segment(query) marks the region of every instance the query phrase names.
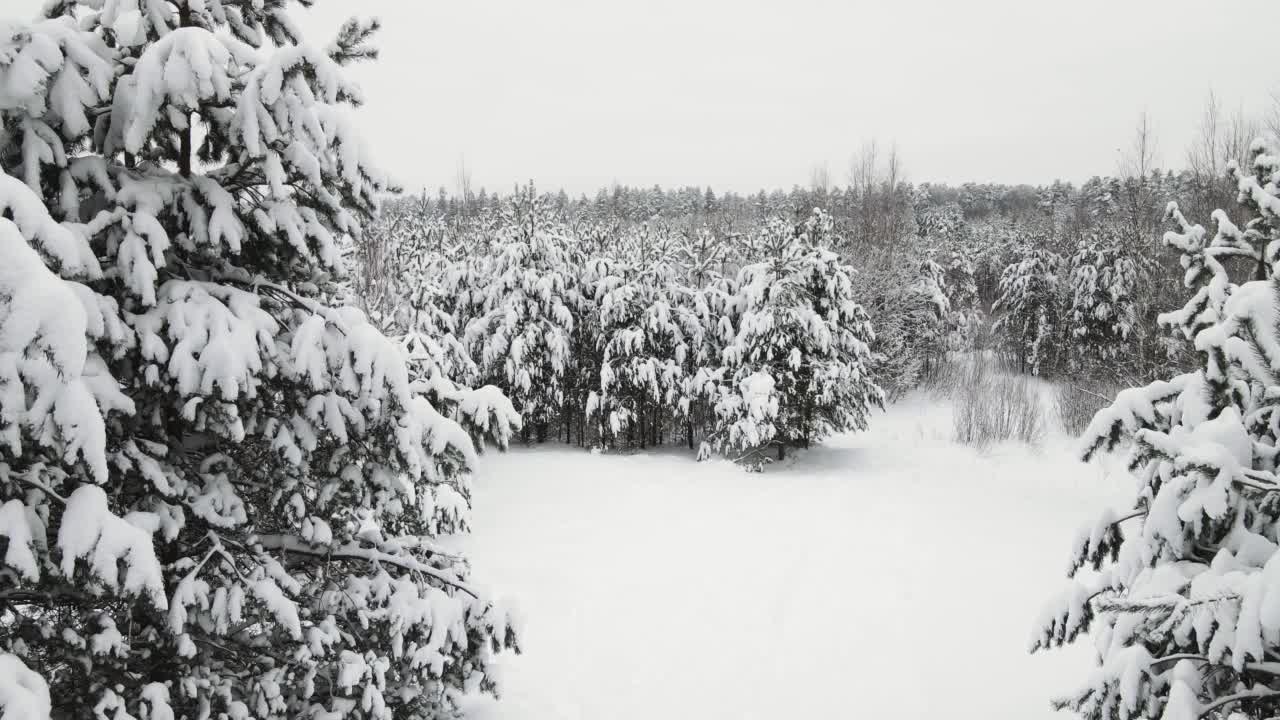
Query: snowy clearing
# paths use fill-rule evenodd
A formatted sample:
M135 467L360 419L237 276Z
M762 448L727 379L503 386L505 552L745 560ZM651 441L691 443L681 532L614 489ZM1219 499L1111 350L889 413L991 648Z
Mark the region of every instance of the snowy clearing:
M522 656L503 659L504 699L482 701L471 710L477 720L844 717L940 718L1048 718L1050 697L1074 688L1090 660L1084 647L1029 657L1026 649L1039 607L1061 585L1072 533L1106 504L1124 502L1128 481L1075 461L1062 441L1039 451L1007 448L983 455L951 443L949 410L913 401L874 418L870 432L836 438L762 474L748 474L726 462L697 464L680 455L596 456L571 448L518 449L485 457L476 484L474 531L464 542L479 576L511 596L525 621Z

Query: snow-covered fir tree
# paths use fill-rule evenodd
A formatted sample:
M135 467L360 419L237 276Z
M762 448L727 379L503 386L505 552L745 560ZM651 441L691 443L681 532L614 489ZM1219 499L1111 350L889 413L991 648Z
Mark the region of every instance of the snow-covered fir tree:
M615 438L625 430L635 432L641 449L655 440L680 395L692 342L696 346L700 339L701 325L696 316L689 316L687 305L673 305L671 297L674 269L662 258L641 258L635 263L615 263L598 285L600 338L602 352L599 392L589 399L588 412L598 416L603 438Z
M729 250L710 230L703 228L682 234L675 251L682 277L676 279L670 294L677 318L684 324L686 349L683 365L683 374L677 404L678 413L684 425L689 450L699 447L716 418L713 408L725 370L719 362L724 345L733 339L732 321L728 318L734 294L731 281L721 273Z
M1016 259L1002 272L999 283L999 296L993 308L999 315L994 327L1001 333L1006 352L1016 359L1021 371L1037 375L1053 368L1059 348L1055 345L1061 333L1060 305L1062 257L1046 247L1046 237L1036 236L1024 241L1017 250Z
M399 285L410 280L433 255L428 250L439 236L434 232L439 222L433 223L429 205L425 199L391 198L385 201L376 220L365 228L360 241L349 243L343 254L348 260L350 293L374 324L387 327L394 322L393 313L399 299L407 293ZM412 267L400 266L405 261L412 263Z
M432 536L467 525L469 471L478 449L467 432L414 390L401 348L352 307L330 308L342 246L369 222L386 182L365 157L355 125L342 108L361 99L339 66L375 55L367 41L377 25L350 21L324 50L303 42L283 0L64 0L47 4L49 19L0 26L0 475L0 687L19 677L25 694L0 698L6 717L378 718L451 716L461 693L497 690L489 659L516 642L504 612L469 584L466 561L438 547ZM488 437L503 443L515 420L496 405L472 413L490 420Z
M566 254L564 232L548 200L530 188L506 208L507 216L499 231L486 284L481 286L480 315L466 325L465 342L478 366L481 380L504 388L539 441L545 438L565 399L564 378L571 361L571 345L580 290Z
M787 446L805 446L833 432L864 429L871 410L883 405L883 394L870 373L874 335L866 313L853 299L853 272L828 248L832 232L831 218L818 209L797 225L776 219L763 227L760 246L766 249L765 258L740 270L734 302L736 332L722 353L726 371L715 410L723 422L714 441L723 447L756 453L773 446L781 458Z
M924 374L925 355L912 333L911 327L916 316L911 310L921 308L918 295L912 290L918 280L919 258L907 244L896 244L892 247L858 251L861 263L854 289L854 300L865 309L875 331L872 345L872 374L890 399L899 397L917 386Z
M447 231L420 201L395 198L387 203L375 224L369 228L353 253L359 259L351 274L356 297L382 319L382 324L404 347L410 360L411 374L421 377L446 377L459 382L473 382L479 371L462 341L458 308L470 306L470 295L465 287L467 272L458 273L444 245L447 241ZM377 258L375 263L365 258Z
M1069 571L1075 579L1047 609L1032 649L1059 646L1091 631L1100 661L1080 689L1057 703L1087 719L1145 717L1179 720L1234 717L1272 718L1280 709L1280 595L1276 594L1280 575L1280 489L1278 439L1280 423L1280 326L1277 322L1280 241L1280 160L1271 148L1257 142L1252 171L1235 171L1244 225L1236 225L1223 209L1213 212L1216 235L1188 222L1175 204L1169 209L1178 226L1165 241L1181 250L1187 285L1195 291L1183 309L1160 316L1161 323L1178 329L1197 351L1198 365L1186 373L1120 392L1112 405L1097 414L1085 435L1087 457L1124 448L1138 486L1132 508L1105 513L1075 539Z
M948 244L958 241L964 233L966 223L963 211L959 204L954 202L938 205L930 203L927 191L921 190L916 199L917 207L916 211L918 231L922 237Z
M948 351L952 333L952 310L947 292L946 271L933 257L926 257L920 264L914 280L904 288L897 300L902 318L903 331L912 343L912 352L923 361L923 372L927 374L937 367Z
M1071 262L1071 303L1068 320L1069 330L1074 339L1076 369L1098 370L1098 365L1112 361L1126 348L1137 328L1137 286L1140 279L1138 263L1125 246L1122 236L1114 229L1108 228L1091 234L1080 242Z
M949 313L947 327L947 349L954 351L965 351L971 349L978 340L977 336L983 323L983 312L976 279L976 273L971 253L967 247L949 250L943 274L943 290L946 296Z
M467 265L449 261L439 247L443 230L431 222L410 221L407 225L412 228L391 245L390 253L396 268L392 297L395 304L387 310L388 330L400 344L408 364L412 391L425 397L437 411L461 424L480 447L492 440L504 445L512 431L522 428L522 420L511 402L498 387L490 384L476 387L480 373L457 329L472 306L467 294L460 291L468 280L475 281Z

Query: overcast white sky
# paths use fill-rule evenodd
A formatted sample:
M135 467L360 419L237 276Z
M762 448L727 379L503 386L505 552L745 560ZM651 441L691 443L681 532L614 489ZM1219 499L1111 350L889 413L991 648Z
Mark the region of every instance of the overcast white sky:
M924 1L776 0L321 0L314 10L300 12L314 42L324 44L342 19L354 13L383 19L382 60L355 71L369 98L359 117L377 159L408 189L454 184L460 158L465 158L474 186L503 189L530 178L542 187L588 193L614 182L636 185L702 185L744 191L807 183L813 166L827 163L834 182L843 183L850 157L866 140L897 141L911 180L1045 182L1058 178L1076 181L1112 171L1141 111L1151 114L1165 166L1179 166L1210 87L1228 107L1265 108L1280 77L1255 29L1280 27L1280 4L1271 0L1147 0L1052 2L1021 0ZM40 0L4 0L5 13L34 14Z

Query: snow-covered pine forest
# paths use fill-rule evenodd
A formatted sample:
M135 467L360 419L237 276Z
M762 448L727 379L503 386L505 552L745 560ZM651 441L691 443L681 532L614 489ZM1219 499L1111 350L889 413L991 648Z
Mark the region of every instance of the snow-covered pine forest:
M366 94L353 75L404 71L379 59L380 21L353 18L325 36L304 21L311 3L282 0L55 0L0 20L0 720L364 720L470 718L1052 717L1056 710L1090 720L1266 718L1280 713L1280 171L1280 108L1230 111L1211 93L1183 158L1163 168L1150 119L1144 114L1112 167L1081 183L1016 184L909 181L897 147L863 144L841 183L821 167L789 191L617 184L588 194L523 182L477 191L464 165L451 188L406 190L377 161L397 152L361 128Z

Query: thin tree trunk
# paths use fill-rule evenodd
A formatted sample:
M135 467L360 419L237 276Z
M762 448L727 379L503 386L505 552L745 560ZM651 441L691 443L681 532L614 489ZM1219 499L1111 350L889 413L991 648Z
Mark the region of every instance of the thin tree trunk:
M640 441L639 446L641 450L646 449L647 434L647 430L645 422L646 418L646 415L643 403L641 403L638 409L638 420L639 424L638 431Z
M186 115L186 127L181 131L178 163L180 175L185 178L190 177L192 173L193 141L192 120L193 114L189 112ZM181 2L179 6L179 26L184 28L191 26L190 9L186 2Z
M186 114L187 126L181 133L181 142L179 162L179 171L181 176L185 178L191 176L192 170L192 156L193 152L192 145L193 144L191 123L192 113Z

